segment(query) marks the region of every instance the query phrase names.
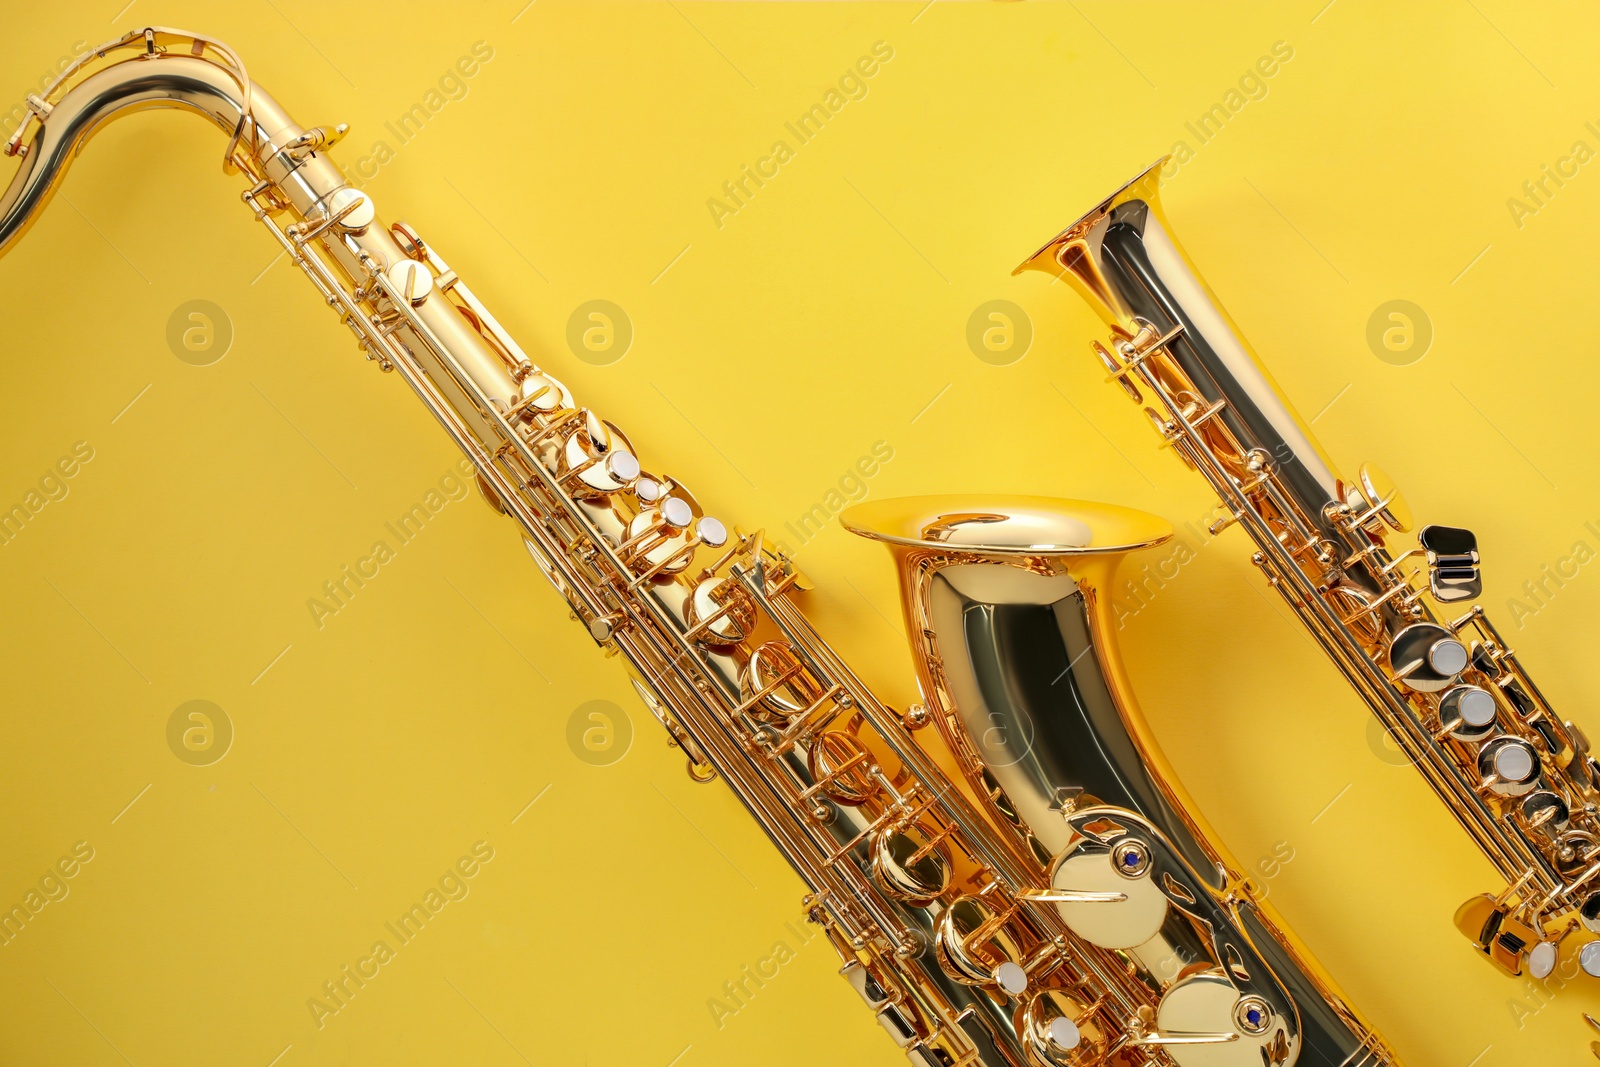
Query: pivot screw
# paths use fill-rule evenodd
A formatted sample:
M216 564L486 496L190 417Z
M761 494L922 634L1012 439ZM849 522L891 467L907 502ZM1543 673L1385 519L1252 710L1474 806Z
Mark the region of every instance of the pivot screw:
M1140 877L1149 871L1150 863L1150 854L1145 845L1137 841L1126 841L1114 846L1111 855L1114 868L1120 874L1130 879Z
M1265 1001L1258 996L1252 995L1241 998L1237 1003L1234 1014L1235 1023L1240 1031L1251 1036L1259 1036L1265 1033L1271 1025L1272 1011Z

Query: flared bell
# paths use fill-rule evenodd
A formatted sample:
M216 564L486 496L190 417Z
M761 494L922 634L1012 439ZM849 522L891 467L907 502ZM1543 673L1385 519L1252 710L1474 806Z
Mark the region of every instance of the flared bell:
M847 529L887 544L896 562L907 626L928 710L975 796L988 806L992 821L1013 829L1016 848L1047 872L1048 886L1033 898L1052 905L1075 934L1098 946L1123 953L1161 994L1154 1036L1176 1038L1165 1051L1181 1067L1235 1067L1357 1061L1373 1049L1370 1036L1327 981L1250 892L1215 833L1200 816L1150 733L1121 663L1111 591L1123 557L1167 542L1173 531L1166 521L1133 509L1084 501L1018 496L937 496L863 503L842 513Z

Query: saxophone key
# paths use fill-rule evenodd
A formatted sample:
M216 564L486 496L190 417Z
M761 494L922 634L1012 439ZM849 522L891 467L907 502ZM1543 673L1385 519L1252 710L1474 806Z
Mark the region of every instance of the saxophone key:
M685 606L685 621L690 625L684 637L710 644L733 645L743 641L753 629L756 621L756 605L746 589L736 581L724 576L710 576L702 579L695 585Z
M677 497L666 497L659 510L664 523L654 528L660 538L655 546L641 553L650 566L638 574L628 587L630 592L657 578L672 577L687 569L699 547L719 548L727 543L727 529L721 521L709 516L694 518L689 506Z
M570 393L562 383L538 371L532 371L519 379L521 398L504 413L506 419L527 421L539 415L548 415L559 410L571 408L573 401Z
M561 446L561 475L563 488L592 496L603 496L626 490L642 473L635 451L625 435L614 425L598 418L593 412L585 410L580 426L570 433Z
M1033 1054L1050 1067L1076 1067L1081 1064L1097 1062L1103 1049L1103 1035L1098 1025L1089 1017L1091 1010L1069 994L1055 990L1043 990L1031 997L1023 1014L1021 1029Z
M1181 1067L1227 1067L1288 1062L1294 1050L1282 1018L1263 997L1240 993L1221 971L1209 970L1192 975L1178 982L1162 1001L1154 1020L1158 1029L1143 1036L1139 1044L1162 1046Z
M1436 623L1422 622L1403 627L1392 639L1389 649L1390 664L1395 678L1406 687L1418 692L1431 693L1446 689L1469 664L1467 647L1446 628Z
M1498 714L1498 705L1492 694L1478 686L1458 685L1446 691L1440 699L1441 738L1446 735L1463 742L1476 742L1485 740L1494 730Z
M934 939L937 957L946 974L957 982L1012 996L1020 995L1027 988L1027 974L1017 961L1023 957L1021 945L1007 921L1010 916L996 910L974 895L961 895L941 914L935 928Z
M427 267L415 260L401 259L388 268L384 276L393 299L418 308L427 300L433 289L433 277Z
M1109 848L1085 838L1062 854L1053 864L1049 891L1034 898L1053 902L1058 913L1074 933L1097 946L1110 949L1131 949L1145 944L1157 935L1165 923L1170 905L1169 899L1148 876L1148 868L1126 871L1120 869Z
M1544 941L1541 931L1522 917L1522 907L1507 903L1508 898L1533 875L1530 869L1522 880L1508 887L1499 898L1484 894L1471 899L1458 908L1454 918L1455 926L1493 963L1508 975L1516 976L1522 974L1522 964L1528 952Z
M1211 519L1207 523L1206 528L1211 537L1216 537L1229 527L1239 522L1241 518L1240 514L1228 507L1220 505L1213 509ZM1255 557L1260 557L1261 553L1256 553ZM1262 563L1257 562L1258 567Z
M735 714L751 714L760 719L771 722L786 722L816 700L824 689L806 669L788 641L772 640L761 645L753 651L741 675L741 688L744 701L733 710Z
M1528 974L1537 980L1543 980L1553 973L1559 957L1558 943L1546 940L1536 944L1527 953Z
M1551 841L1557 840L1570 826L1570 808L1566 801L1553 791L1542 789L1528 794L1522 801L1518 809L1522 818L1529 829L1537 832Z
M642 564L646 568L630 588L635 588L650 577L675 575L685 567L688 561L681 551L686 540L685 531L693 521L693 514L689 505L678 496L666 496L657 503L642 510L629 523L624 532L624 539L617 548L618 554L626 561L635 566Z
M892 897L923 907L940 896L949 887L952 871L949 854L943 842L953 832L949 827L936 832L921 823L904 823L888 828L874 838L871 850L871 871L879 887Z
M1541 771L1541 761L1538 751L1525 740L1507 735L1501 735L1485 744L1477 756L1477 768L1487 790L1501 797L1520 797L1530 793L1537 787Z
M376 215L374 204L367 194L348 186L334 192L326 201L326 209L333 224L340 232L361 235L375 221Z
M1429 524L1418 533L1419 544L1426 554L1431 588L1434 597L1441 605L1481 596L1482 585L1479 567L1480 559L1475 535L1468 529Z
M832 801L851 807L857 807L870 801L882 791L873 772L875 765L872 755L856 735L840 730L821 733L806 754L807 765L813 779L813 785L804 792L803 799L823 793Z
M283 150L296 159L304 159L319 151L331 148L343 140L350 130L349 123L340 123L331 128L323 126L316 126L290 140L284 145Z
M1387 531L1406 532L1414 526L1412 514L1402 493L1380 466L1371 462L1360 465L1356 484L1346 486L1345 502L1351 509L1345 520L1351 528L1359 528L1380 537Z
M1143 397L1133 380L1130 372L1132 367L1127 366L1098 341L1093 341L1091 345L1092 350L1108 372L1107 380L1117 382L1134 403L1143 403Z

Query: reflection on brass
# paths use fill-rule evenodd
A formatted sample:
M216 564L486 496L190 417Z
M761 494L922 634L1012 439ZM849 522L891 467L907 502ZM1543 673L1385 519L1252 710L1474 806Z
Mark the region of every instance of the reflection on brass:
M848 529L888 545L899 575L908 631L917 636L919 678L933 720L966 771L966 784L1021 858L1047 856L1048 889L1025 890L1011 901L1049 905L1077 937L1123 957L1158 998L1126 1031L1130 1045L1155 1049L1183 1067L1233 1067L1239 1065L1394 1063L1393 1057L1260 901L1196 810L1153 740L1121 666L1109 591L1123 556L1169 539L1171 526L1145 513L1102 504L1031 497L932 497L861 503L840 516ZM1024 950L1000 941L1006 911L974 897L961 903L938 931L943 961L969 980Z

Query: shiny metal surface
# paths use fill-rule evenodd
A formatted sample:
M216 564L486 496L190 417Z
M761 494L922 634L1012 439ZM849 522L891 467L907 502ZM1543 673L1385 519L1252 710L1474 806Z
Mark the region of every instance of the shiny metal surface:
M1043 269L1066 277L1106 323L1126 327L1143 320L1163 332L1181 324L1184 332L1169 346L1174 360L1194 386L1194 395L1205 405L1227 398L1217 417L1249 448L1260 449L1270 457L1285 489L1307 513L1321 518L1324 505L1344 502L1342 486L1320 446L1296 417L1276 383L1266 374L1246 339L1191 265L1165 220L1157 197L1161 165L1157 163L1027 260L1022 268Z
M1492 962L1518 975L1532 952L1570 937L1586 912L1600 913L1600 770L1580 729L1551 708L1482 608L1458 606L1482 592L1476 538L1466 529L1424 526L1418 547L1389 548L1391 540L1411 529L1413 520L1399 492L1375 464L1364 464L1353 479L1343 480L1180 247L1160 206L1158 163L1045 245L1018 268L1043 270L1068 282L1111 329L1110 344L1092 346L1109 377L1140 405L1175 452L1205 478L1223 505L1224 517L1212 531L1237 523L1257 545L1254 561L1507 881L1504 890L1469 900L1456 915L1457 925ZM1425 560L1426 575L1405 565L1416 556Z
M860 504L840 516L847 529L885 543L894 557L923 688L932 716L961 760L968 787L1012 833L1018 847L1050 867L1050 900L1070 929L1090 943L1122 953L1161 997L1142 1045L1160 1048L1183 1067L1394 1062L1388 1052L1261 904L1183 790L1150 733L1121 665L1108 596L1116 569L1125 554L1166 541L1172 528L1152 515L1108 505L1030 497L927 497Z

